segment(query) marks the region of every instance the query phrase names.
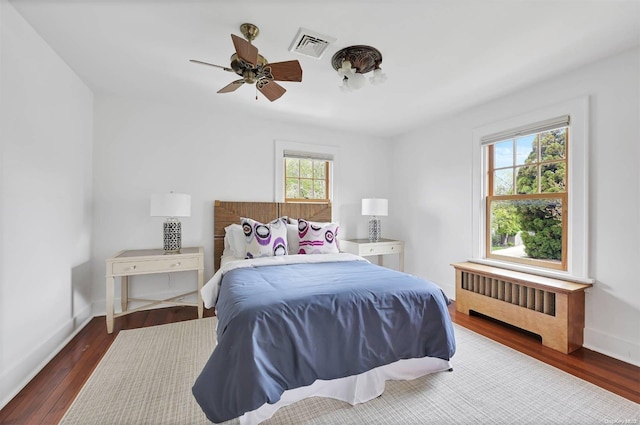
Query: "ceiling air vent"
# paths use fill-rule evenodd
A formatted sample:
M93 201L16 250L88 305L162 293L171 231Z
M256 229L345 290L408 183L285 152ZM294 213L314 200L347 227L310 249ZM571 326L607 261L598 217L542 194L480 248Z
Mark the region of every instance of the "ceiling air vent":
M328 46L337 39L303 28L300 28L296 36L289 47L289 51L314 58L321 58Z

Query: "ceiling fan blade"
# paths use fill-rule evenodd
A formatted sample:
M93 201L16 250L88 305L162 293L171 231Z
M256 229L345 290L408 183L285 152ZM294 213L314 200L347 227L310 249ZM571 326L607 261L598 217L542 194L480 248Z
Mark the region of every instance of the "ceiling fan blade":
M298 60L293 60L289 61L273 63L268 64L267 67L271 69L271 75L273 76L273 80L282 81L289 81L302 82L302 69Z
M247 41L231 33L232 40L237 54L239 58L249 63L254 66L257 64L258 58L258 49Z
M244 80L243 79L239 79L239 80L234 81L221 89L216 93L227 93L232 92L236 90L242 85L244 84Z
M271 80L265 78L258 81L256 85L259 91L272 102L276 100L282 96L286 91L283 87Z
M230 68L214 64L197 60L195 60L191 59L190 62L199 64L206 65L219 68L224 70L234 72L234 70Z

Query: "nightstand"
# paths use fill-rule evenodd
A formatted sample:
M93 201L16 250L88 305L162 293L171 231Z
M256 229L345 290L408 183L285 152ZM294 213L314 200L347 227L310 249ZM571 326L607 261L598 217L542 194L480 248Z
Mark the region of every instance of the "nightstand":
M114 318L122 316L160 304L198 306L198 318L203 318L203 305L201 291L203 284L204 260L203 247L194 247L190 248L182 248L179 254L165 254L164 249L129 250L121 251L112 257L106 260L106 320L108 333L113 333ZM193 291L163 300L156 300L136 298L128 298L128 276L177 272L179 271L198 271L197 292L197 304L178 301L178 299L194 293ZM114 307L115 277L121 277L121 313L114 313ZM132 310L128 310L128 301L144 302L149 303Z
M384 255L393 254L399 254L399 270L404 272L404 242L399 240L381 239L375 242L372 242L368 239L348 239L339 241L340 251L362 256L370 256L377 255L379 265L382 265Z

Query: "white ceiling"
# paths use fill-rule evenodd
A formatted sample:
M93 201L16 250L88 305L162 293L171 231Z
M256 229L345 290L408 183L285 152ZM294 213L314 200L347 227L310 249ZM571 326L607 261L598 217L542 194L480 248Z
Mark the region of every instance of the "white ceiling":
M331 127L388 138L423 123L488 101L525 86L640 44L640 1L460 0L439 1L371 0L316 1L304 0L263 1L97 0L11 0L12 4L96 94L114 94L164 102L187 102L212 110L212 119L221 108L246 114ZM261 30L254 44L270 62L298 59L304 71L302 83L284 82L287 93L272 104L260 94L257 102L255 88L245 85L233 93L215 94L237 76L222 70L190 63L192 58L227 66L233 50L230 33L241 36L238 26L244 22L255 23ZM339 48L362 43L376 47L383 55L382 70L388 75L385 85L369 85L356 92L342 93L340 79L331 66L331 57ZM337 38L320 60L290 53L288 49L300 26Z

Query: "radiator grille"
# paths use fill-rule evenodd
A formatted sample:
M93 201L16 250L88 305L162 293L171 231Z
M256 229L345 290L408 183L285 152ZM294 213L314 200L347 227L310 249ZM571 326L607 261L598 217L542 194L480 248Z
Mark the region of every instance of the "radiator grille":
M462 280L461 285L462 289L532 310L553 316L555 316L555 293L532 287L506 280L502 280L481 275L465 271L462 271Z

